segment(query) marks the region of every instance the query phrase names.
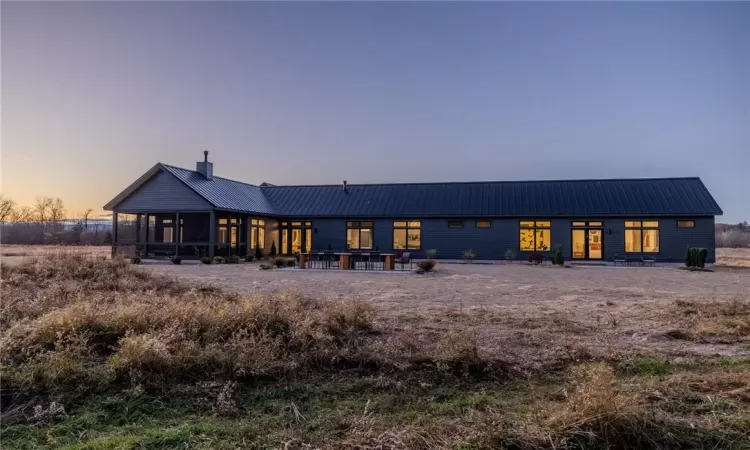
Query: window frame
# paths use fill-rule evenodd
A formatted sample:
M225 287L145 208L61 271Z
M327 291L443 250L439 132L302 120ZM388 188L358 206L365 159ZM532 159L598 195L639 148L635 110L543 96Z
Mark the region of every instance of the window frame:
M392 222L392 248L395 250L421 250L421 220L400 220ZM396 247L396 231L405 230L405 244L402 248ZM419 245L415 247L409 245L410 241L409 236L411 230L417 230L419 233Z
M519 250L525 252L540 252L551 251L552 244L551 233L551 220L521 220L519 223L519 229L518 233L519 239ZM531 230L533 238L533 249L523 248L522 243L522 234L524 230ZM542 246L547 248L540 248L537 241L539 232L547 231L548 233L549 246L545 246L543 241Z
M374 222L370 220L358 220L354 221L346 221L345 246L347 250L372 250L374 247ZM362 247L362 230L369 230L370 238L370 247ZM350 230L356 230L358 243L357 247L350 246L349 241L349 234Z
M463 228L464 226L464 221L462 220L448 220L447 222L448 228Z
M659 220L628 220L624 222L624 253L660 253L660 226L661 224ZM644 250L644 241L646 241L646 236L651 234L655 231L656 250ZM638 241L638 249L628 250L627 244L628 240L628 232L637 234L639 238Z
M251 249L255 249L257 248L261 250L265 249L265 219L251 219L249 224L250 230L250 238L251 240L249 244ZM254 239L256 246L252 245Z

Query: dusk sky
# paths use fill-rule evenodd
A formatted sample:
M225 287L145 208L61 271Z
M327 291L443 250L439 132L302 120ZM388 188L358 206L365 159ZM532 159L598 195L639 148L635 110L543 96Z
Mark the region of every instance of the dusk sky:
M158 161L192 169L208 148L216 175L253 183L270 182L276 184L397 182L700 176L725 211L720 222L750 221L750 2L587 3L395 3L29 2L1 2L2 73L2 193L25 205L42 195L62 197L72 215L89 207L96 211Z

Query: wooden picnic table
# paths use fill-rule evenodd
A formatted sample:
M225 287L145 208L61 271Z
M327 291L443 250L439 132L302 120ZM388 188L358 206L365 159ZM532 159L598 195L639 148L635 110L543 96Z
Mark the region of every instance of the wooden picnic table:
M355 252L334 252L332 253L318 252L313 254L315 254L324 256L333 254L339 256L339 268L343 270L350 270L350 258ZM379 253L379 257L383 257L384 265L384 270L395 270L395 253ZM307 262L311 252L306 253L300 253L299 263L299 267L303 269L307 268ZM367 256L371 254L367 252L357 252L358 255Z

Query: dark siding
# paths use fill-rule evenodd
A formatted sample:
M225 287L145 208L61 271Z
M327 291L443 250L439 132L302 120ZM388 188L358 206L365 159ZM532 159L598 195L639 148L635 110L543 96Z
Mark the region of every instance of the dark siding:
M212 209L211 205L205 200L172 175L166 172L160 171L124 200L114 207L114 211L149 212L192 211L206 211Z
M463 228L448 228L448 219L436 219L422 219L422 251L412 251L413 257L422 258L426 249L436 249L438 259L462 259L463 251L470 249L474 251L478 260L503 260L507 249L514 249L517 259L525 260L530 252L521 252L519 246L520 219L496 218L479 218L492 221L491 228L476 228L475 218L463 218L464 224ZM677 228L675 217L658 219L660 223L660 252L652 255L662 262L682 262L686 246L706 247L709 251L708 262L714 262L715 258L713 225L715 220L711 217L691 218L697 225L693 228ZM571 224L572 220L603 221L604 259L611 263L615 254L624 255L624 219L603 219L599 217L552 219L551 242L562 246L563 254L566 260L571 260ZM345 251L346 219L313 219L313 249L321 251L330 248L336 251ZM392 219L375 219L374 224L374 242L382 252L392 251ZM632 253L625 255L631 258L638 258L641 254ZM634 221L642 218L633 216ZM544 252L548 257L551 252Z

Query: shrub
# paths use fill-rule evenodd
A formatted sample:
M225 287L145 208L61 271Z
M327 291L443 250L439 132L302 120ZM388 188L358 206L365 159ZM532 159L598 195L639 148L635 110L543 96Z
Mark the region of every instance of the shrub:
M131 263L134 264L141 264L141 258L137 256L136 256L132 258L131 259Z
M471 249L467 250L465 250L462 255L463 259L472 264L476 256L475 252Z
M429 249L425 251L425 255L427 259L435 259L437 252L437 250L435 249Z
M171 262L174 264L181 264L182 259L178 256L172 256L174 257L170 258Z
M287 264L286 263L285 259L281 258L277 258L273 260L273 265L274 263L276 267L281 268L279 267L283 267Z
M506 261L511 262L516 259L516 251L511 248L507 248L504 254Z
M269 256L273 257L276 256L277 252L275 244L273 241L270 249Z
M201 263L206 264L210 264L212 263L212 259L210 257L206 256L200 258Z
M291 258L287 260L286 261L286 266L289 267L295 267L295 259Z
M260 264L259 269L260 270L269 270L273 268L273 266L269 264L267 264L263 263L265 264Z
M687 248L685 261L686 267L693 268L691 267L704 268L707 255L707 248L700 248L690 247Z
M419 261L417 264L418 268L424 271L425 272L432 272L437 262L433 259L427 259L425 260Z
M228 258L227 263L234 264L238 264L240 261L240 257L237 255L232 255Z
M553 265L558 265L562 266L564 263L564 258L562 252L562 247L558 244L557 244L552 247L552 250L551 261Z
M216 264L221 264L225 263L225 258L221 256L215 256L213 259L213 263Z
M256 257L252 254L247 254L244 259L245 259L246 262L252 262L255 258Z
M544 255L540 253L533 253L528 256L528 261L533 264L541 264L545 259Z
M261 260L263 256L262 251L260 247L256 247L255 250L255 259L260 260Z

